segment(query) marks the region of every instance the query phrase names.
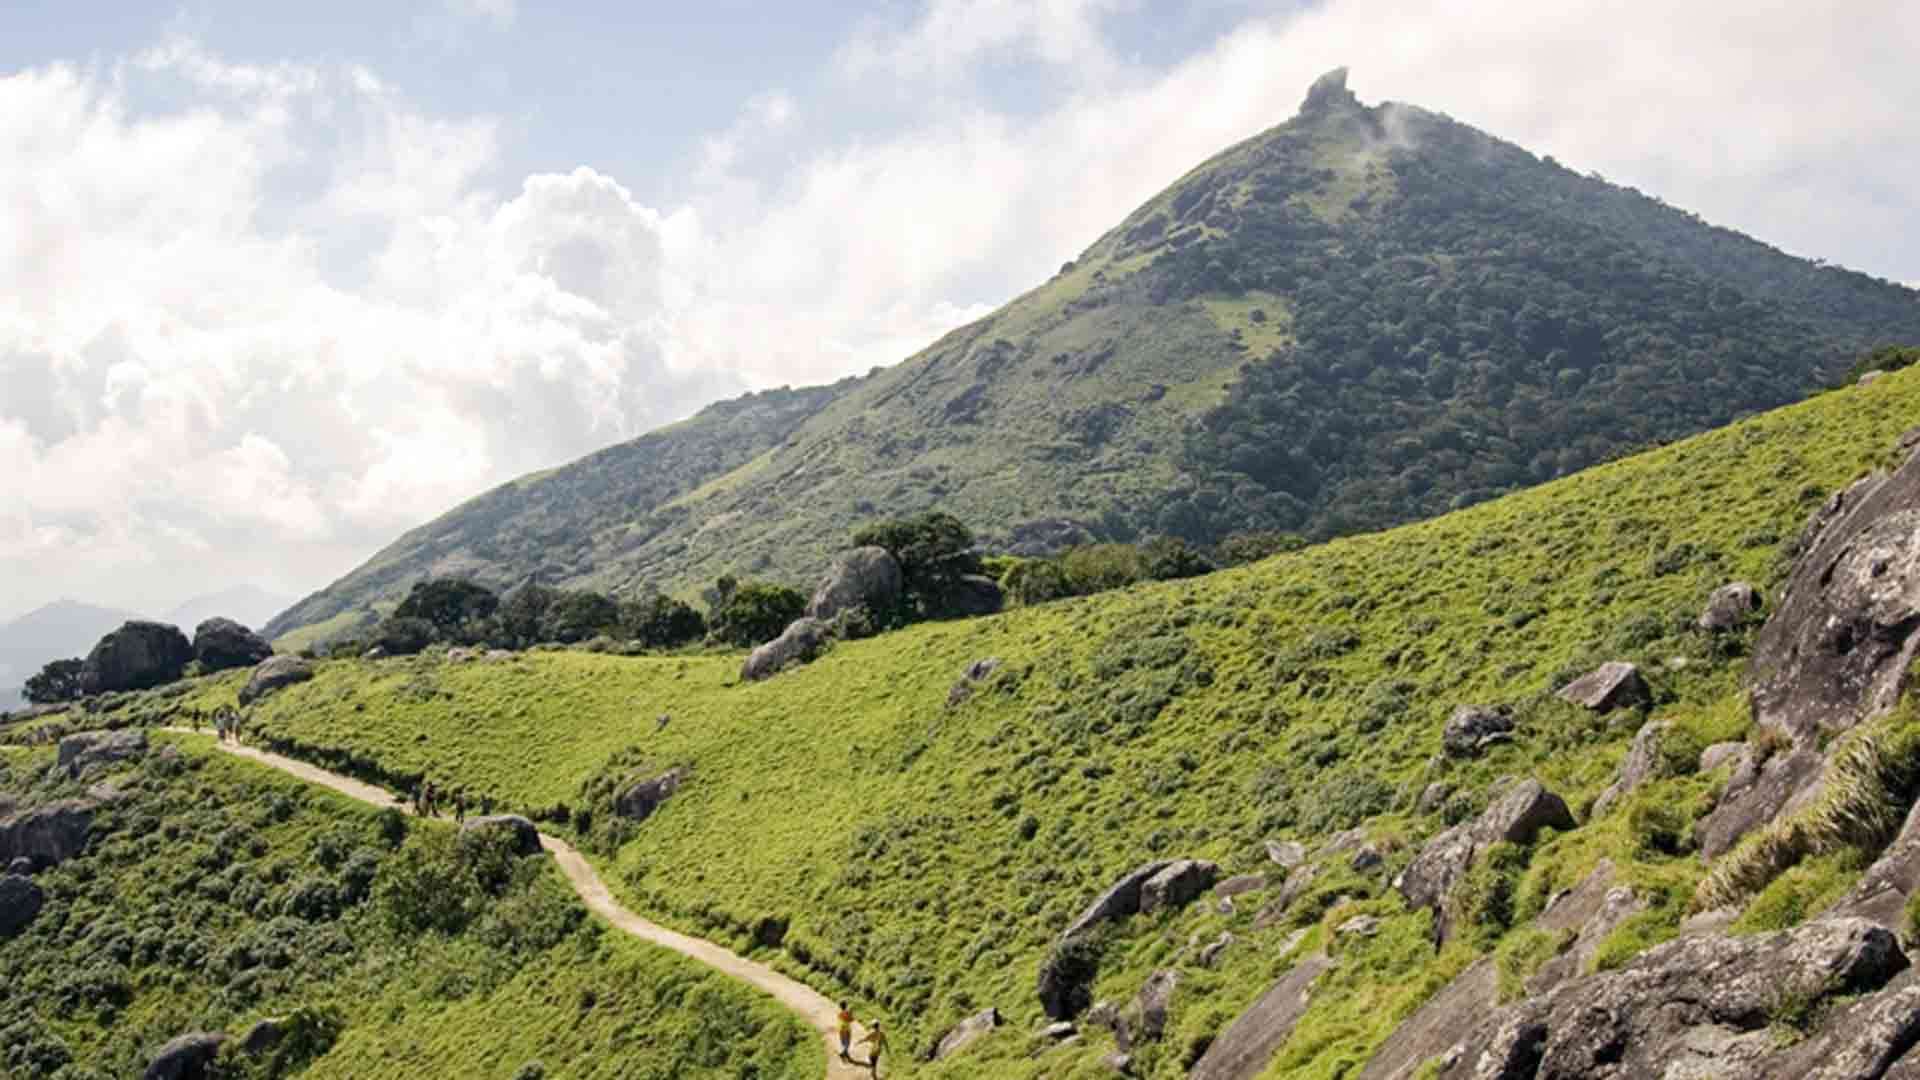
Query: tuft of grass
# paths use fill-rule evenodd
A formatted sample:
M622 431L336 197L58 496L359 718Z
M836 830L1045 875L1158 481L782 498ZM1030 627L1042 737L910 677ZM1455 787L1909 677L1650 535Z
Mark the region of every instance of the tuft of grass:
M1572 945L1579 933L1574 930L1564 930L1558 933L1531 927L1525 927L1514 931L1501 940L1495 951L1499 999L1501 1003L1517 1000L1525 994L1525 984L1541 967Z
M1753 898L1730 929L1733 933L1750 934L1788 929L1798 925L1829 907L1845 895L1866 869L1867 857L1859 848L1851 847L1807 859L1779 875Z

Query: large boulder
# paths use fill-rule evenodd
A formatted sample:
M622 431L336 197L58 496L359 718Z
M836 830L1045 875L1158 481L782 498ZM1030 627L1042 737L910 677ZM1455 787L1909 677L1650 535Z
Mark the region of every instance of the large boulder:
M1708 602L1696 621L1698 629L1710 632L1723 632L1736 629L1762 606L1761 593L1752 585L1741 580L1723 585L1710 594Z
M614 810L620 816L636 822L645 820L669 797L677 791L687 774L687 768L676 767L654 777L635 780L615 797Z
M10 938L26 928L37 916L44 905L45 895L40 886L28 877L10 873L0 876L0 940Z
M274 654L270 644L250 629L233 620L215 617L202 622L195 630L192 646L194 657L207 673L259 664Z
M742 666L741 681L756 681L770 677L790 665L807 663L814 659L829 640L830 634L827 624L816 618L804 617L791 623L779 637L754 649Z
M1617 709L1643 706L1651 703L1651 691L1635 664L1623 661L1610 661L1561 688L1555 696L1596 712L1609 712Z
M1136 1039L1147 1041L1156 1041L1165 1033L1173 995L1179 981L1179 972L1169 969L1158 969L1151 974L1128 1007L1125 1014L1131 1031Z
M238 694L240 705L248 705L279 689L312 679L314 675L314 669L311 663L297 656L274 656L255 667L248 681Z
M1477 841L1486 846L1502 842L1530 844L1541 829L1549 827L1563 831L1573 829L1576 823L1565 801L1533 779L1527 779L1512 786L1475 821L1474 830Z
M518 815L501 814L470 818L461 825L460 835L477 835L489 832L503 832L511 836L514 854L525 856L538 854L541 849L539 831L529 819Z
M89 695L147 688L178 680L194 657L191 644L177 626L135 619L100 639L85 659L79 679L82 692Z
M942 1060L957 1053L1000 1026L1001 1019L996 1008L989 1008L959 1023L944 1034L937 1043L931 1055L931 1060Z
M1317 953L1300 960L1280 980L1213 1040L1189 1074L1187 1080L1251 1080L1263 1072L1279 1048L1285 1043L1310 1004L1313 984L1329 965L1325 953Z
M1544 997L1531 998L1484 1018L1444 1057L1453 1064L1441 1075L1472 1077L1612 1077L1803 1076L1805 1072L1777 1071L1761 1067L1781 1046L1772 1024L1783 1005L1794 1002L1811 1015L1849 995L1876 990L1908 965L1893 933L1863 919L1820 919L1789 930L1757 936L1729 937L1714 933L1689 934L1645 952L1618 969L1570 980Z
M844 612L863 607L872 613L888 612L899 604L903 586L903 576L899 562L887 549L877 546L863 546L844 552L835 558L826 576L816 589L804 613L809 617L828 622Z
M1184 906L1212 886L1218 878L1218 866L1211 862L1188 859L1174 861L1141 885L1138 910L1143 914L1149 914L1157 910Z
M55 770L77 780L89 767L114 764L144 757L149 745L146 731L138 729L123 729L112 731L95 731L75 733L60 739Z
M1476 705L1461 705L1454 709L1443 729L1443 748L1446 754L1453 757L1473 757L1492 745L1511 740L1514 722L1508 709Z
M194 1032L181 1035L164 1044L156 1053L143 1075L144 1080L203 1080L212 1075L212 1066L221 1046L228 1037L221 1033Z
M1119 919L1141 912L1141 893L1147 882L1174 863L1170 859L1145 863L1120 878L1091 903L1059 936L1062 942L1081 936L1099 922Z
M946 607L952 614L960 616L981 616L994 614L1002 610L1004 603L1004 593L1000 585L993 578L982 575L964 575L958 579L946 596Z
M10 862L19 858L30 858L38 866L56 865L81 852L86 846L96 805L87 800L67 799L22 811L0 820L0 861Z
M1447 897L1481 852L1497 843L1532 843L1541 828L1572 829L1576 824L1564 800L1531 778L1513 785L1473 822L1454 826L1433 837L1392 883L1410 905L1433 910L1435 942L1443 942L1452 936Z

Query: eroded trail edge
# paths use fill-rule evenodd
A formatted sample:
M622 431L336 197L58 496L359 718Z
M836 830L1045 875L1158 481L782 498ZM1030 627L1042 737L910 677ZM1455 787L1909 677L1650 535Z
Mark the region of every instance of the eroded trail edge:
M827 1048L827 1078L834 1080L869 1076L868 1069L839 1061L836 1028L837 1007L828 998L798 981L714 943L669 929L646 919L619 904L587 859L565 840L541 832L539 840L584 904L618 930L696 961L773 997L815 1031ZM242 744L215 742L221 752L251 760L371 805L414 813L405 800L381 788L287 757ZM175 734L204 735L184 728L170 727L161 729Z

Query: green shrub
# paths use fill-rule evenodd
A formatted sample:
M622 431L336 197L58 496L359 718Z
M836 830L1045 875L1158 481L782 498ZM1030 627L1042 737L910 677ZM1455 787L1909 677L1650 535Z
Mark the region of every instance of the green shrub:
M713 615L711 626L713 635L720 641L739 647L753 647L778 637L788 625L804 613L808 599L799 592L787 586L758 582L746 582L733 589Z

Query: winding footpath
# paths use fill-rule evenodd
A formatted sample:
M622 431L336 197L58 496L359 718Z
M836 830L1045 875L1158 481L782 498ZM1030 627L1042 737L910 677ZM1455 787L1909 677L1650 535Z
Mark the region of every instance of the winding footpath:
M827 1080L852 1080L869 1076L869 1069L839 1060L836 1019L837 1007L826 997L802 983L711 942L671 930L645 919L618 903L585 857L565 841L542 832L539 841L588 908L623 932L696 961L772 996L818 1033L826 1046ZM248 759L371 805L414 813L409 802L381 788L324 770L307 763L242 744L215 741L218 750ZM175 734L209 736L180 726L160 729ZM856 1028L856 1044L865 1032Z

